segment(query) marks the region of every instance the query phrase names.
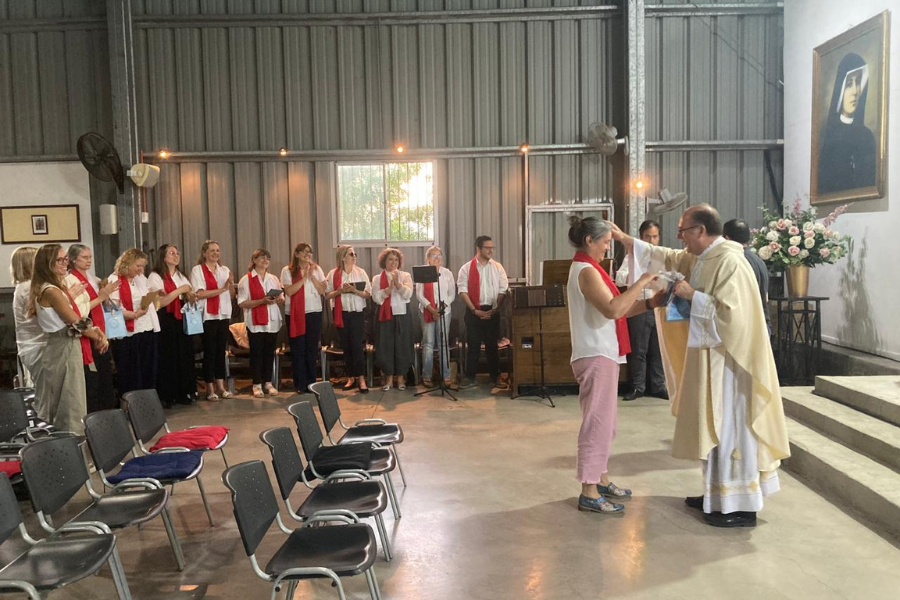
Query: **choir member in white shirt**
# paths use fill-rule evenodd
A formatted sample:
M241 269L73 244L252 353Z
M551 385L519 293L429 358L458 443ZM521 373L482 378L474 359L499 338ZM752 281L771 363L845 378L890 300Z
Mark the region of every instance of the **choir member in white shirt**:
M155 307L151 304L145 308L141 306L143 297L150 293L148 281L144 274L148 260L148 255L135 247L124 252L116 262L114 273L108 279L120 282L120 288L111 294L110 298L120 306L123 311L127 332L126 337L114 340L111 344L117 372L116 388L120 396L131 390L156 389L157 379L157 353L159 322Z
M461 387L474 385L482 342L485 347L491 383L496 387L499 377L499 362L500 308L505 300L509 285L507 275L501 264L492 258L495 247L491 237L483 235L478 237L475 242L476 252L475 257L461 267L457 280L459 294L467 308L465 319L467 343L467 352L465 380L461 381Z
M105 333L105 318L102 305L114 291L119 289L120 283L117 279L108 283L104 288L100 286L100 280L90 272L92 265L92 253L90 248L81 244L72 244L67 251L69 273L66 277L65 282L71 293L80 282L84 290L80 295L72 295L82 317L89 316L95 326ZM117 408L119 404L115 392L111 352L100 353L97 348L92 347L93 363L84 367L87 404L87 413Z
M397 377L397 388L402 391L406 389L406 374L414 362L414 347L412 337L412 325L408 307L413 294L413 282L409 273L401 271L403 260L402 252L394 248L386 248L378 255L378 264L382 269L381 274L375 276L372 280L373 299L377 307L377 331L375 360L384 377L384 391L391 390L393 383L393 376Z
M220 245L215 240L206 240L202 246L197 263L191 271L190 282L203 309L204 332L202 336L203 350L203 374L206 384L208 401L218 401L220 396L227 399L233 396L225 387L226 366L226 348L229 332L228 328L232 313L232 300L235 295L234 277L230 269L220 263L221 255Z
M322 297L327 289L324 272L313 260L312 247L307 243L300 243L295 246L290 264L282 270L281 279L286 298L285 303L286 319L288 323L294 388L296 393L301 394L307 393L309 385L316 382L316 366L321 336L323 309Z
M422 346L423 384L427 387L431 387L432 381L434 347L438 344L439 337L443 339L443 345L439 348L440 374L448 385L450 384L449 352L448 347L448 329L451 318L450 307L456 296L456 287L452 272L443 266L443 252L438 246L431 246L426 252L426 262L438 270L439 282L425 284L417 283L415 287L422 319ZM444 313L444 328L442 334L438 329L440 322L440 311L443 306ZM437 304L443 302L441 307Z
M160 331L158 349L158 368L157 389L160 400L167 407L177 404L190 405L196 398L196 381L194 369L194 348L193 339L184 332L182 307L185 302L193 303L196 299L192 286L180 267L181 256L178 248L172 244L164 244L158 250L157 261L151 274L148 279L150 288L159 292L157 314L160 325Z
M250 347L250 362L254 397L260 398L264 396L263 390L270 395L277 395L277 391L272 382L276 340L283 321L280 306L284 304L284 296L281 283L277 276L267 271L272 257L266 249L257 249L253 254L247 274L238 283L238 305L244 312L244 320L247 330ZM282 293L269 293L275 290Z
M29 315L31 280L33 272L34 258L38 248L22 246L16 249L11 256L10 273L15 289L13 299L13 309L18 357L25 371L23 380L19 384L27 387L30 380L38 397L42 391L36 387L40 381L39 372L42 367L41 355L47 342L47 336L41 328L35 315Z
M355 250L352 246L340 245L336 252L336 268L331 270L326 276L326 299L333 302L334 324L339 333L348 375L348 380L344 390L350 390L358 384L360 392L364 394L369 392L365 377L366 369L364 352L365 348L365 326L364 311L366 307L366 301L372 294L371 283L366 272L356 265L357 257ZM356 284L362 284L359 288Z

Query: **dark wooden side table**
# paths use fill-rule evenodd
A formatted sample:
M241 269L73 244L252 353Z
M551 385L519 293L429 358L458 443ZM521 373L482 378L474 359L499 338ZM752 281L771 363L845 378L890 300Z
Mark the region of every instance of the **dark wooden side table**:
M805 296L803 297L769 297L770 301L777 305L777 314L773 332L774 338L773 350L781 385L813 385L821 351L821 302L830 299L826 297Z

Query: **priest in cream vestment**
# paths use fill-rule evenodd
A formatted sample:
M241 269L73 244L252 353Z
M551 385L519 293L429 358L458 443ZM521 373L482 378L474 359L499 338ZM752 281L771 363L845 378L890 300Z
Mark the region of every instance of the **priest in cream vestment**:
M665 308L657 308L660 342L676 426L673 442L673 457L702 460L704 496L686 498L688 506L703 510L705 520L711 525L723 527L753 527L756 523L756 513L763 507L763 498L779 490L777 471L780 461L790 455L779 384L756 280L739 244L722 239L722 223L715 209L705 203L687 209L678 224L678 237L686 248L679 251L643 243L614 228L614 237L629 250L630 279L646 272L678 271L686 278L675 285L675 294L691 302L689 321L665 322Z

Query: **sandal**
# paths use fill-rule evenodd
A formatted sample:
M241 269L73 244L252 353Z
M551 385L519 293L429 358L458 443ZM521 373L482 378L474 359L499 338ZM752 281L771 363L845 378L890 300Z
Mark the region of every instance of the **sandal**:
M584 495L580 495L578 502L578 511L584 511L611 514L622 514L625 507L621 504L611 502L602 496L596 499L588 497Z
M208 394L207 393L206 400L212 402L216 402L219 400L219 396L214 392L212 392Z
M397 387L398 391L404 391L406 388L406 383L405 378L398 378Z
M233 394L227 390L223 390L220 394L220 397L224 399L228 399L233 398Z
M630 499L632 496L632 490L620 488L610 481L609 485L605 486L601 484L597 484L597 491L603 495L611 496L617 499Z

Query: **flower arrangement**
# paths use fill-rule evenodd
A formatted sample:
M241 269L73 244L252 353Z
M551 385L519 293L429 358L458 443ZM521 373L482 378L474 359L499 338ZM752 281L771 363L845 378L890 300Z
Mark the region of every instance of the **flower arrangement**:
M782 270L790 266L799 265L813 267L819 264L833 264L848 253L851 238L831 229L832 224L846 210L847 205L839 206L822 220L818 220L816 207L811 207L801 211L801 201L798 197L794 202L792 211L782 217L772 213L764 207L760 207L767 225L759 229L752 229L751 250L776 270Z

